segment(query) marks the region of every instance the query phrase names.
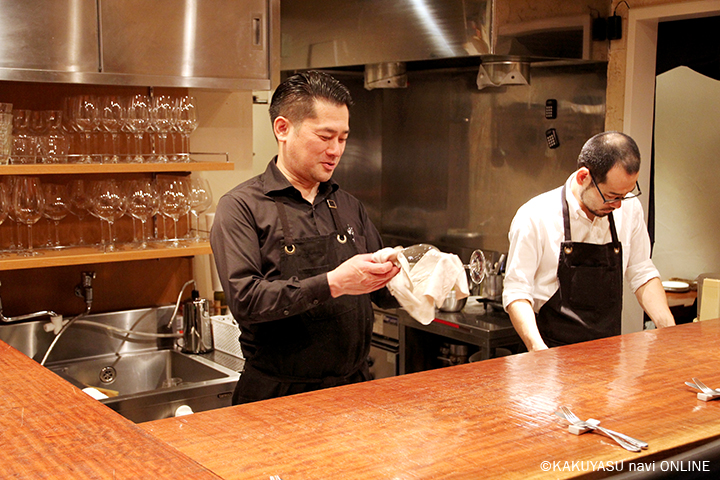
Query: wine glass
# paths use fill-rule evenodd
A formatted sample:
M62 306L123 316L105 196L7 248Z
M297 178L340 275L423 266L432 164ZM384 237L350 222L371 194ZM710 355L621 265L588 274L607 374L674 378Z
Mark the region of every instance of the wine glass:
M138 248L144 249L148 247L147 241L148 237L146 230L146 222L158 211L158 198L156 190L152 182L148 179L142 179L140 180L132 180L128 182L126 190L126 198L127 212L133 217L141 221L142 234L141 238L141 242Z
M28 248L20 253L21 256L33 256L39 253L33 249L32 232L32 226L42 217L45 204L45 198L42 191L41 183L38 177L30 177L24 176L16 179L12 196L12 203L14 215L17 221L28 226Z
M177 123L178 129L181 133L181 150L180 159L188 163L190 160L189 136L198 126L198 122L196 108L196 100L194 96L183 96L178 99L177 115L178 119Z
M125 212L125 199L120 185L118 181L113 179L98 180L93 186L92 193L92 212L99 218L108 222L109 226L109 244L105 246L104 251L116 251L115 241L114 222L123 216Z
M134 155L131 160L134 163L144 163L142 144L143 136L144 132L148 131L150 120L150 101L148 96L142 94L138 94L129 98L123 112L124 117L122 118L123 130L127 133L131 133L135 139Z
M162 163L166 163L170 160L167 155L167 136L173 126L174 110L174 104L170 96L166 95L160 95L152 97L152 106L150 111L151 123L154 129L158 134L160 144L158 150L159 151L155 161Z
M71 106L74 124L83 137L81 137L84 141L82 146L83 154L79 163L92 163L92 158L91 153L96 150L92 144L92 133L99 127L99 109L97 97L90 95L80 95L72 99Z
M177 225L180 217L188 213L191 207L190 200L190 190L186 181L177 177L162 177L158 179L159 205L159 212L164 215L172 219L174 223L174 236L171 247L180 247Z
M2 225L8 216L10 208L10 198L8 186L4 183L0 183L0 225ZM0 253L0 256L5 256L4 254Z
M60 247L59 234L59 222L66 217L69 211L69 204L67 190L66 186L61 184L45 184L42 186L45 197L45 207L43 213L45 217L53 221L54 225L55 236L54 243L51 239L51 245L55 247Z
M213 198L208 179L198 177L191 180L190 187L190 210L195 220L196 227L195 234L193 238L195 242L201 241L200 234L199 215L207 210L211 206Z
M120 130L121 121L123 114L123 108L117 96L111 95L101 97L99 115L100 119L99 123L105 134L110 134L111 140L111 146L110 153L103 150L102 163L119 163L118 149L118 134Z
M92 207L92 199L90 186L84 179L75 179L70 185L70 189L68 206L70 213L78 217L80 225L78 229L78 245L84 245L85 243L83 236L83 221L85 217L90 211Z

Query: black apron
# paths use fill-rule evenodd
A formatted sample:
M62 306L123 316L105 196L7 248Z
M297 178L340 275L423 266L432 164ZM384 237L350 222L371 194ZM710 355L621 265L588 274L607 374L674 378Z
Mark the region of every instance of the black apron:
M344 295L324 301L300 315L253 325L253 352L246 360L245 367L233 395L233 404L245 403L368 380L369 374L367 363L373 320L372 304L366 295ZM295 277L302 279L328 272L358 253L352 235L341 228L342 223L332 195L326 201L331 213L336 231L329 235L294 239L287 217L285 204L280 198L275 201L284 236L280 266L281 279L286 280Z
M622 294L622 247L618 239L612 212L608 216L612 242L604 245L576 242L572 242L568 206L564 186L562 192L564 232L564 241L561 246L558 268L559 289L542 307L537 317L539 331L547 346L551 347L597 339L621 334Z

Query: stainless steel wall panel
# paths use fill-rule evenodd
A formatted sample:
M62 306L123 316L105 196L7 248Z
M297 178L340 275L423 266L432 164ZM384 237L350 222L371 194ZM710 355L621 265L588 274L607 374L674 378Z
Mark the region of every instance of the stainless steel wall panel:
M181 2L174 0L101 0L101 16L103 52L103 72L111 74L209 78L241 78L261 80L269 78L268 44L267 37L268 8L266 0L189 0Z
M98 40L96 0L0 0L0 70L9 69L45 70L72 74L98 71ZM1 71L0 78L7 78Z
M533 196L561 185L576 167L577 156L586 139L604 129L606 65L600 63L574 66L532 67L532 85L478 90L475 84L476 68L420 71L409 71L406 89L364 91L361 78L339 77L360 101L351 111L351 132L347 149L334 178L371 207L371 218L390 245L399 245L426 242L466 257L475 248L504 252L508 249L507 232L517 208ZM560 139L560 148L548 149L544 131L555 127ZM556 120L545 119L545 100L555 98L559 106ZM359 139L355 131L363 132Z

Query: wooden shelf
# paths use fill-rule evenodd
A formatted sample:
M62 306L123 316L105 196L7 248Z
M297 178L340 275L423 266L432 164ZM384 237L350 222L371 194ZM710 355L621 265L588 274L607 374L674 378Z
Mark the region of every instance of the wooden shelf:
M12 253L0 258L0 271L37 268L130 261L203 255L212 253L209 241L194 243L185 243L179 247L170 247L164 244L151 245L146 249L140 249L127 245L119 245L117 251L111 252L103 252L97 247L75 247L56 250L48 249L36 249L41 254L31 257L25 257Z
M163 163L111 164L38 164L16 165L0 165L0 175L35 175L58 174L87 174L110 173L148 173L210 171L229 171L234 169L234 164L230 162L216 162L194 161L193 162Z

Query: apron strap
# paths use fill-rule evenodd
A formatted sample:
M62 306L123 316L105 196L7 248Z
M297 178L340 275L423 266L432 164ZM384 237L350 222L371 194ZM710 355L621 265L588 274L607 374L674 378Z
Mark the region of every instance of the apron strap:
M287 216L285 205L283 199L275 199L275 202L278 213L279 218L282 226L284 239L284 249L287 254L292 255L295 251L295 247L289 222Z
M569 208L566 196L566 185L563 185L561 194L562 196L562 208L564 228L564 242L572 242L569 214ZM614 219L614 212L610 212L608 216L609 226L613 245L617 254L619 251L620 244L616 230Z
M286 207L283 199L279 198L280 199L274 199L283 231L285 253L291 255L295 253L295 247L289 220L288 222ZM326 199L337 234L337 241L342 244L347 243L347 234L342 232L341 226L342 222L334 199L334 192Z

